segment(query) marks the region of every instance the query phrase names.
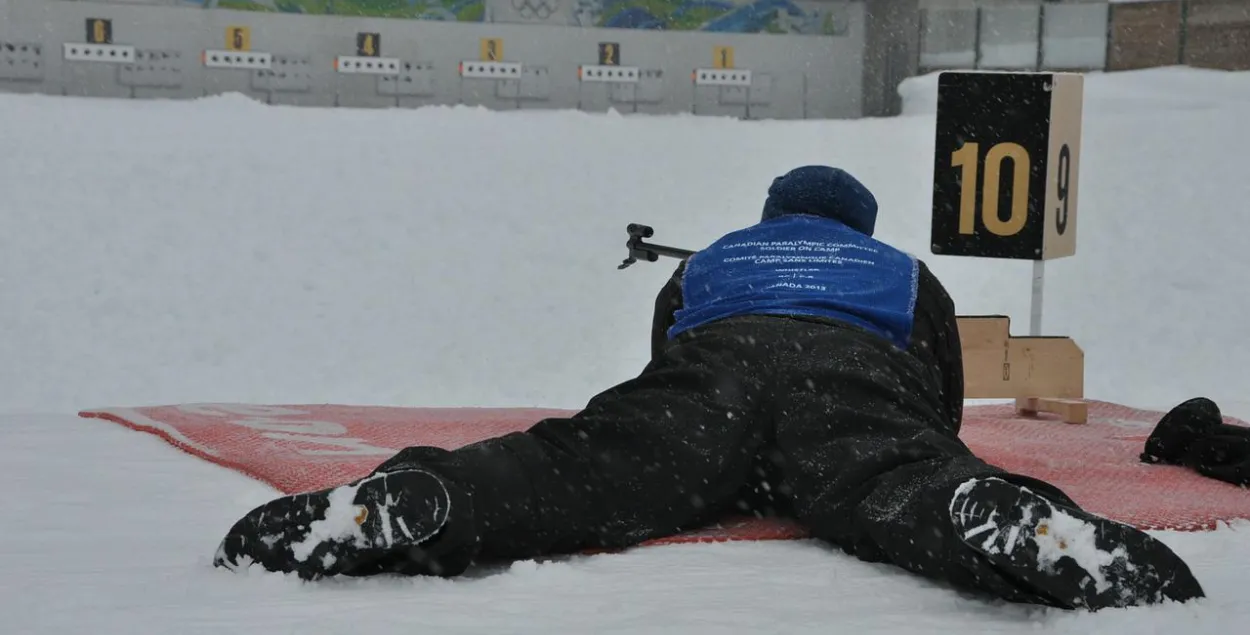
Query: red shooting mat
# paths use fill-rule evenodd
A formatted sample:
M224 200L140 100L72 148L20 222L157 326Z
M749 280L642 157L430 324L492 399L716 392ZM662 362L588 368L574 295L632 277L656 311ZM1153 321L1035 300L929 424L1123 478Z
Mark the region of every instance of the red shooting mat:
M329 405L187 404L183 405L91 410L78 413L84 417L105 419L158 435L185 452L259 479L286 493L329 487L362 477L399 449L417 444L451 449L486 438L525 429L544 417L571 415L569 410L513 408L413 408ZM1054 483L1088 510L1144 529L1205 530L1234 519L1250 519L1250 490L1201 476L1185 468L1145 464L1137 458L1161 413L1091 400L1087 425L1066 424L1045 414L1035 417L1018 416L1011 404L967 406L961 436L973 451L991 464ZM803 527L777 519L730 518L710 527L647 544L805 538Z

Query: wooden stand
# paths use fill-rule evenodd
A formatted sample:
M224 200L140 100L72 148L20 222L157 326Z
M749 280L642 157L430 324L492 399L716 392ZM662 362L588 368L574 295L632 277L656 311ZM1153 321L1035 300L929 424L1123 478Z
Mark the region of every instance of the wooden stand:
M1050 336L1011 337L1009 316L960 316L958 321L962 344L965 379L965 399L1014 399L1017 411L1023 415L1033 416L1045 412L1060 416L1065 423L1086 424L1088 408L1084 400L1084 353L1071 338Z
M1018 413L1028 416L1035 416L1040 412L1046 412L1059 415L1064 422L1072 424L1083 424L1088 422L1088 406L1085 401L1069 399L1051 399L1031 397L1016 398L1016 408Z

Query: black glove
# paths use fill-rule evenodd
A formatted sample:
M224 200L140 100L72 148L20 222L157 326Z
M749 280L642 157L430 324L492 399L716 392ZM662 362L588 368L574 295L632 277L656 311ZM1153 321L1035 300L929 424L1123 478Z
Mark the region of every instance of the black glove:
M1195 442L1185 457L1185 465L1194 469L1202 475L1242 486L1250 486L1250 436L1243 434L1217 434L1202 438Z
M1145 444L1145 450L1140 457L1143 462L1176 465L1190 468L1205 476L1242 486L1250 486L1250 428L1225 424L1218 406L1208 398L1194 398L1180 404L1167 413L1159 422Z

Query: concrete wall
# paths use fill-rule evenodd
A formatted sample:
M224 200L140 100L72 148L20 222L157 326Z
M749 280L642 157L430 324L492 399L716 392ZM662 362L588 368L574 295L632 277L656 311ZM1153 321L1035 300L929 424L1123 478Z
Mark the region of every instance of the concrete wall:
M902 101L897 88L903 80L917 74L921 43L921 13L919 0L876 0L866 4L866 39L864 63L864 109L866 114L891 116L901 113Z
M1183 6L1180 2L1145 2L1128 4L1123 7L1116 6L1111 16L1111 30L1112 39L1109 45L1108 70L1128 70L1177 64L1181 62Z
M458 23L242 12L145 5L47 0L0 0L0 90L95 96L147 98L190 98L230 91L242 92L269 103L328 106L411 107L432 104L468 104L500 109L535 108L579 108L583 110L721 115L757 118L845 118L862 116L865 105L864 83L865 17L862 4L846 3L847 29L835 36L667 32L530 25ZM85 43L87 18L111 18L114 44L134 46L137 58L127 64L65 60L65 43ZM200 61L204 50L225 48L227 26L249 26L252 51L272 54L270 70L208 68ZM356 54L357 32L379 33L382 57L399 59L399 75L346 74L335 71L335 56ZM600 42L618 45L621 65L639 67L640 78L636 85L578 81L578 65L596 63ZM509 79L469 79L460 75L460 62L479 60L482 37L502 39L502 61L522 63L522 73ZM734 68L751 70L750 86L696 86L692 80L693 69L714 67L714 47L732 46Z
M1231 70L1250 70L1250 3L1212 0L1189 0L1185 17L1183 62L1193 66Z

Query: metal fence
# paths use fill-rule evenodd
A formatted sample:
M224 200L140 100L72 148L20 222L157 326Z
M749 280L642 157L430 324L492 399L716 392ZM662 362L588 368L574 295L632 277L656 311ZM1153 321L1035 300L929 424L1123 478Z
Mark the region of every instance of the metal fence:
M1161 0L1144 2L1083 4L1045 4L959 8L923 8L918 66L919 72L959 68L998 70L1124 70L1172 65L1185 65L1232 70L1250 70L1250 2L1243 0Z

